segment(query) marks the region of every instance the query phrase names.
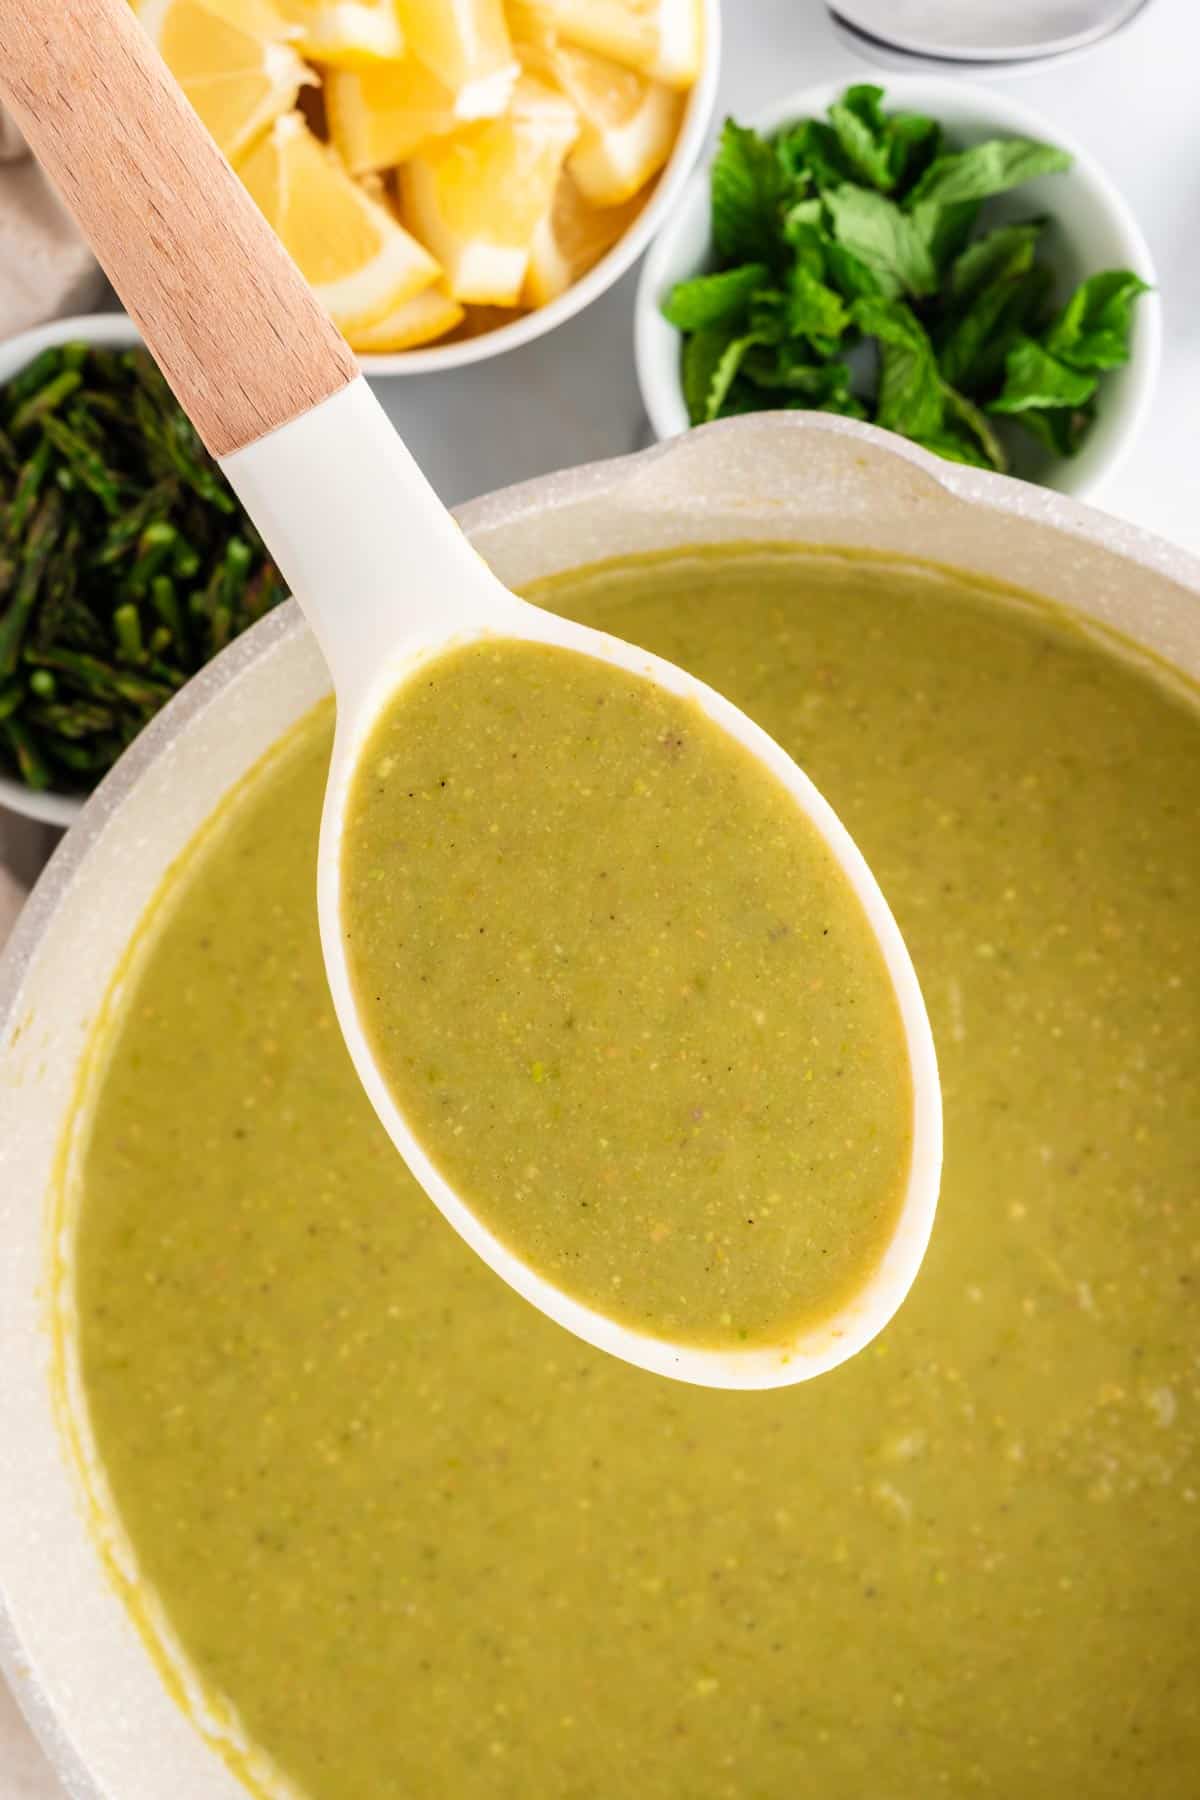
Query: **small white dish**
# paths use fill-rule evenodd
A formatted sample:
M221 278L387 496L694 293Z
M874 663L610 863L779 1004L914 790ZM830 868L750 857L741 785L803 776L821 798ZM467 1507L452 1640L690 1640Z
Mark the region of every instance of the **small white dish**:
M978 64L1029 61L1091 47L1127 24L1147 0L1078 0L1065 8L1059 0L980 0L964 7L961 0L835 0L831 8L852 28L903 53Z
M885 108L924 112L938 119L956 144L965 147L995 136L1026 136L1056 145L1072 155L1072 166L1067 173L1042 177L988 203L988 219L996 223L1045 213L1052 222L1043 239L1043 252L1055 272L1058 301L1084 277L1108 268L1129 268L1156 290L1156 274L1146 241L1120 192L1082 145L1033 109L992 90L951 79L915 75L893 77L885 83ZM689 429L680 377L680 333L662 317L661 305L676 282L704 272L710 261L709 168L695 174L669 226L660 235L643 267L635 308L635 348L641 397L655 435L662 440ZM1094 498L1120 467L1142 428L1157 382L1161 360L1162 304L1154 290L1138 300L1130 362L1104 376L1096 420L1080 452L1071 459L1046 459L1036 472L1040 484L1079 498ZM766 134L800 119L821 116L848 84L842 80L804 89L743 121Z
M64 317L0 342L0 385L14 377L47 348L78 340L94 345L130 348L141 341L134 324L123 312ZM88 795L33 789L0 770L0 805L23 816L64 828L73 822Z
M705 144L715 107L721 58L721 0L701 0L704 22L704 52L700 73L689 94L681 127L671 155L649 199L628 230L585 275L551 303L479 336L387 354L363 354L357 359L367 377L429 374L467 366L527 345L574 317L611 288L642 254L661 227L676 214L687 183Z
M990 82L1020 76L1034 70L1057 69L1088 55L1108 41L1106 37L1053 52L1009 60L939 56L902 49L885 40L870 35L853 24L832 5L828 10L828 20L835 37L852 55L871 66L876 73L925 74L972 78L983 77ZM1126 27L1122 23L1107 35L1112 36ZM1125 23L1132 24L1136 14Z

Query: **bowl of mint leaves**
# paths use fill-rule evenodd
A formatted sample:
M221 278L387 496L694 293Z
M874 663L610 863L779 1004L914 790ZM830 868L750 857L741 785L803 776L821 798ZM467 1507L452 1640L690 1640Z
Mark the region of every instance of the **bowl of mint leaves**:
M1016 475L1077 495L1092 493L1112 475L1144 421L1156 382L1161 342L1160 307L1149 250L1122 197L1088 154L1025 107L985 88L917 76L897 78L886 91L868 83L812 89L781 103L751 125L726 120L708 170L697 177L645 265L637 303L637 357L644 403L658 437L745 412L784 409L838 413L888 429L951 461Z

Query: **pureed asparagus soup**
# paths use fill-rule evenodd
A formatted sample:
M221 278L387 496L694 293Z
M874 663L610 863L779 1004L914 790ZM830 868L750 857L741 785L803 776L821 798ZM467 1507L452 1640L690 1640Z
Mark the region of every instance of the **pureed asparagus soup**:
M116 1003L83 1141L72 1281L87 1421L142 1582L129 1599L166 1663L145 1596L155 1596L202 1689L310 1800L611 1800L922 1800L930 1794L1192 1800L1200 1789L1200 1209L1200 718L1193 695L1062 616L926 570L762 552L611 566L552 586L553 604L691 667L748 709L810 769L872 862L914 955L939 1042L948 1140L939 1222L918 1283L886 1333L838 1371L799 1387L753 1396L683 1388L591 1351L536 1313L472 1256L406 1174L353 1076L326 994L311 894L332 720L321 710L255 772L168 883Z
M394 1099L433 1163L492 1233L560 1290L622 1324L677 1343L788 1349L801 1331L823 1325L862 1289L892 1237L912 1166L913 1085L900 1011L886 964L858 896L817 830L773 773L690 702L586 654L509 638L485 638L426 661L388 702L353 770L341 855L341 916L352 989L372 1053Z

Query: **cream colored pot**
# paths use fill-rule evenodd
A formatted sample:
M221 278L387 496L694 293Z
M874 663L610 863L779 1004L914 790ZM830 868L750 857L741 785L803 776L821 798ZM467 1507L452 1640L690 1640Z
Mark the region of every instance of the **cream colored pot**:
M328 687L326 672L294 606L270 616L194 680L139 739L87 806L38 885L0 967L0 1657L73 1800L231 1800L245 1791L168 1694L103 1571L58 1430L52 1394L44 1280L49 1252L44 1203L88 1030L137 921L167 867L232 784ZM553 476L475 503L461 517L478 548L510 586L620 553L725 541L789 541L917 555L1024 586L1118 629L1200 680L1200 563L1139 532L1042 490L944 464L890 436L844 420L793 414L735 419L631 458Z

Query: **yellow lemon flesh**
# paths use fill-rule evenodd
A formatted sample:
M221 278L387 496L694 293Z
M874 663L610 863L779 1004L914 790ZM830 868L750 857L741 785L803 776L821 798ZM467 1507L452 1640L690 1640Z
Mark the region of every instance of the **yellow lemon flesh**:
M519 46L523 65L557 87L578 111L581 132L566 164L585 199L598 207L616 206L632 197L669 159L684 111L685 98L677 89L652 81L606 57L553 41Z
M491 117L502 109L518 71L501 0L396 0L410 49L457 96L457 110L461 118Z
M447 134L465 122L458 108L458 97L413 54L398 62L360 71L330 70L323 85L331 140L352 174L391 167L405 160L430 139ZM502 111L509 94L496 91L496 113Z
M524 287L534 235L550 210L564 161L579 130L575 112L561 97L526 75L518 84L510 111L498 119L476 123L429 144L401 168L400 185L404 222L443 264L450 294L457 300L500 306L516 305Z
M686 88L695 81L701 65L703 45L703 19L700 0L512 0L512 17L517 30L533 25L576 46L600 54L672 87Z
M437 261L401 227L386 208L361 190L352 180L333 151L318 142L298 113L277 119L269 134L246 160L240 171L246 186L339 327L350 337L379 323L412 296L431 286L441 273Z
M587 204L571 175L566 172L558 184L551 212L539 223L531 248L522 301L528 307L541 307L558 298L600 260L625 233L643 208L646 196L640 193L624 204L601 209Z
M464 308L437 285L402 302L393 312L373 326L360 329L351 334L349 340L356 351L377 354L393 353L417 347L443 337L458 326L464 318Z
M318 63L343 67L369 67L378 62L396 59L404 54L405 38L394 0L278 0L282 8L296 29L298 47L304 56Z
M231 160L236 160L270 127L275 119L294 108L301 86L315 80L287 39L289 26L281 14L265 0L240 8L228 0L210 6L198 0L145 0L138 10L141 22L216 142Z

